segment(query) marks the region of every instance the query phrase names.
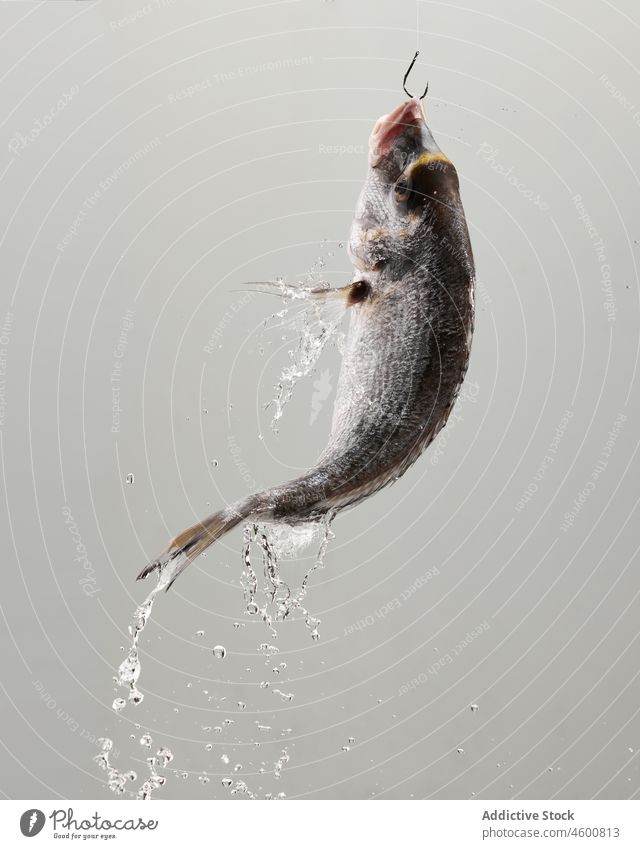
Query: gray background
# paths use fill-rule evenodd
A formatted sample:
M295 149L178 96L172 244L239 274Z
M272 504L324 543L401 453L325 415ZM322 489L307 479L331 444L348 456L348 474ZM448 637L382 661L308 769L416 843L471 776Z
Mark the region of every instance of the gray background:
M305 0L129 3L121 2L2 3L0 10L1 151L0 172L1 352L3 505L1 794L20 798L110 796L92 757L100 734L114 738L117 766L144 772L145 750L128 738L145 732L174 751L176 768L159 797L224 798L225 752L255 793L307 798L538 798L631 797L639 788L637 448L638 396L637 160L640 126L637 50L640 20L632 0L384 2ZM114 681L132 611L149 588L133 581L138 569L184 526L257 486L280 482L313 462L327 437L339 355L327 349L316 374L299 383L276 436L264 407L294 344L291 332L262 323L279 305L264 294L246 298L240 283L282 275L297 281L324 262L323 277L336 286L351 275L343 242L365 171L367 137L376 118L401 102L401 77L416 46L422 51L409 85L431 84L426 113L437 140L458 166L478 270L477 326L467 388L443 437L399 483L337 520L326 567L312 582L307 606L323 620L314 644L300 619L279 626L280 687L296 694L290 705L257 684L276 678L256 648L269 635L243 613L239 529L230 535L160 600L142 640L144 704L113 714ZM270 771L284 744L292 755L278 782ZM80 559L65 516L72 515L87 559ZM119 388L120 432L112 432L113 388ZM282 570L296 584L305 566L290 562ZM233 717L221 735L202 729ZM570 526L561 528L576 499L582 502ZM224 643L229 656L217 662L210 649Z

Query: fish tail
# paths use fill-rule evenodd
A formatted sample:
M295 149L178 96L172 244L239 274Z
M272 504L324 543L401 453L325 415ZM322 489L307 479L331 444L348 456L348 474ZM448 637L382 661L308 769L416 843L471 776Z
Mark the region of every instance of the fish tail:
M258 517L261 513L262 500L257 494L246 498L225 509L215 513L183 531L171 541L165 551L147 565L137 576L138 581L156 571L160 574L166 572L169 579L165 587L167 591L185 568L211 545L241 522Z

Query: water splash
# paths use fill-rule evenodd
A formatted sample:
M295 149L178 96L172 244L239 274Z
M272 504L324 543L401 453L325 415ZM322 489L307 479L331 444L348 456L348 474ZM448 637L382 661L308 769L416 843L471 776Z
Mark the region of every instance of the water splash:
M137 684L141 671L141 664L139 654L139 639L150 617L154 602L157 595L168 587L175 572L175 567L169 566L160 571L157 584L144 601L135 610L128 629L131 639L131 643L126 657L119 666L116 682L119 686L129 688L128 699L135 705L139 705L144 699L143 693L138 689ZM122 706L116 706L117 699L112 706L118 711L122 710Z
M296 611L300 612L313 639L317 641L320 620L311 615L303 603L307 594L311 577L316 570L323 567L329 541L334 537L330 527L335 514L331 511L320 521L294 527L275 524L254 525L245 527L242 552L243 562L242 581L247 612L251 615L260 615L273 638L278 638L275 624L289 617ZM150 618L157 596L169 586L181 565L179 561L161 570L155 587L135 610L129 628L130 646L114 680L120 686L128 688L128 701L136 706L142 702L144 697L138 686L141 671L140 638ZM173 753L162 746L155 754L146 758L149 774L134 793L141 800L151 799L154 792L166 784L167 777L159 772L173 760ZM100 738L101 750L93 759L107 774L108 787L117 795L125 794L128 783L138 781L135 771L121 772L109 761L114 743L108 738ZM280 575L279 560L293 558L312 543L319 543L317 554L298 588L292 588ZM245 781L225 777L221 783L233 795L243 795L250 799L258 798ZM264 642L258 647L267 664L278 654L278 647L269 642ZM261 555L263 580L259 579L251 561L252 546L257 546ZM274 776L278 778L291 756L284 748L274 764ZM290 703L295 694L274 688L271 692ZM151 735L143 733L138 742L150 751L153 741ZM113 708L118 714L127 706L125 699L118 697L113 701ZM216 644L212 652L219 661L225 657L227 649ZM272 727L255 722L258 733L269 733ZM283 660L274 667L273 674L279 674L287 668ZM285 798L283 793L275 795L268 793L263 798ZM246 710L246 702L237 701L239 711ZM176 776L186 778L188 773L172 770ZM203 785L210 780L203 772L200 778ZM270 687L267 680L259 684L262 689ZM234 721L227 717L222 724L231 725ZM204 631L198 631L196 636L204 636ZM222 732L222 726L216 726L215 730Z
M319 640L318 626L321 620L311 614L303 603L306 597L311 577L317 570L323 568L329 541L335 537L330 528L336 511L329 511L322 521L307 523L301 530L285 525L274 523L247 525L244 530L242 586L244 590L247 612L253 615L259 614L273 637L278 637L274 623L289 618L294 611L300 611L313 640ZM299 588L295 590L280 575L278 551L291 554L300 549L301 543L305 546L321 534L320 547L312 565L306 572ZM261 550L265 582L262 588L263 604L258 602L258 578L251 561L251 548L255 543ZM264 651L263 647L269 644L262 644L259 650Z
M113 749L113 741L108 738L99 738L100 748L100 752L92 758L96 764L108 773L107 782L109 789L117 795L121 795L125 793L127 782L132 782L137 779L137 775L134 771L130 771L123 773L119 772L110 762L110 755Z
M283 310L275 313L274 317L282 320L283 325L298 334L297 347L288 351L290 363L283 367L278 381L275 386L275 397L265 404L265 409L273 408L274 411L270 425L274 433L278 433L278 423L298 381L312 373L329 340L333 339L341 350L344 334L337 333L345 311L340 307L336 308L336 303L317 296L318 291L329 286L318 282L318 272L312 271L307 275L308 279L307 283L286 284L281 280L276 281L279 288L285 305ZM303 300L307 302L306 308L289 318L290 305Z

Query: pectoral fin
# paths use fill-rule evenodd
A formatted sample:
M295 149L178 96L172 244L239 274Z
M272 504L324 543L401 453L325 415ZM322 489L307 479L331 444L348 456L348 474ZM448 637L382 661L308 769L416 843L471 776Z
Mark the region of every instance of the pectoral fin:
M343 301L347 303L353 284L344 287L332 288L327 285L308 287L301 284L288 284L281 281L276 282L248 282L243 284L254 291L277 295L294 300L311 299L318 301Z

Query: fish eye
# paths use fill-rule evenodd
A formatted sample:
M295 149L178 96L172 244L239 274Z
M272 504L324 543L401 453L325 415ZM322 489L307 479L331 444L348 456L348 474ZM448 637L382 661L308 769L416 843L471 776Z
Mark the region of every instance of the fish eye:
M402 175L396 183L394 187L394 194L396 202L406 202L409 198L411 194L411 190L408 178Z

